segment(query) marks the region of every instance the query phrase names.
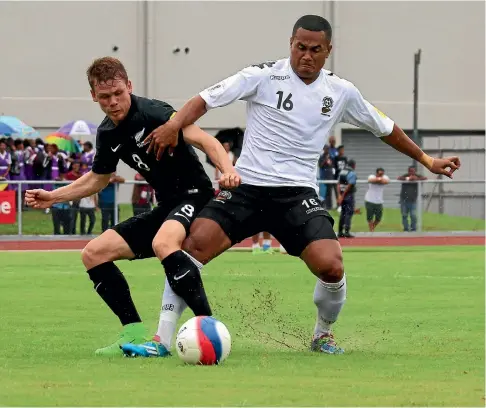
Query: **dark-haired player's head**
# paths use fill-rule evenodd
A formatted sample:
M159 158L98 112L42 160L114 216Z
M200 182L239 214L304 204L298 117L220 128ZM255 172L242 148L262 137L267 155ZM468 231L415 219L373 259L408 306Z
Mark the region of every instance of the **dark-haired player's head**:
M331 43L332 35L332 29L330 23L322 17L315 15L307 15L298 19L294 26L290 43L290 61L293 71L306 83L312 83L319 75L321 70L330 54L332 47Z
M95 60L87 70L87 77L90 85L92 98L94 102L98 102L103 112L116 124L117 124L125 118L129 111L131 104L132 83L129 79L125 68L119 60L113 57L104 57Z
M339 157L340 156L344 156L344 145L339 145L337 149Z
M385 173L385 170L382 168L377 168L376 171L376 177L383 177Z

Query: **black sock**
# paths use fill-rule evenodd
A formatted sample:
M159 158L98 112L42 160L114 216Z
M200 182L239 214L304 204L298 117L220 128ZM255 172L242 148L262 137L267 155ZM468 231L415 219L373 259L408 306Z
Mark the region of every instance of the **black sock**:
M181 249L169 255L162 261L168 281L171 287L176 294L184 299L184 300L196 316L210 316L212 315L198 267L194 263Z
M120 320L123 325L140 322L142 322L131 297L130 290L127 282L120 270L113 262L106 262L95 267L87 271L90 278L93 282L95 290Z

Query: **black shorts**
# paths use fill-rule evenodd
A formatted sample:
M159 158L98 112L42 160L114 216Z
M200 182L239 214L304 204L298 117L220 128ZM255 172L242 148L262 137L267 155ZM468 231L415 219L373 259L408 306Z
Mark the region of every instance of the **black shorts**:
M377 221L381 221L383 213L383 206L382 204L378 204L365 201L365 205L367 217L367 221L370 222L374 219Z
M178 201L171 200L160 204L152 210L130 218L114 226L113 229L125 240L132 251L135 255L135 259L141 259L155 257L152 247L152 241L163 223L168 220L175 220L181 223L184 227L187 235L192 223L205 204L214 196L211 194L199 194L182 198Z
M334 220L323 207L314 189L307 187L268 187L254 186L245 184L234 190L222 190L218 196L211 200L199 214L197 218L208 218L218 223L234 244L250 236L263 231L271 233L285 248L290 255L299 256L309 243L322 239L329 239L338 240L333 229Z

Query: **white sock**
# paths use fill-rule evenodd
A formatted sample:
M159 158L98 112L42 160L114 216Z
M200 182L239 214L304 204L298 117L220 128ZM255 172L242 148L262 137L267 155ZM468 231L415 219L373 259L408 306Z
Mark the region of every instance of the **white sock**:
M176 329L177 323L187 306L184 300L173 291L167 279L166 278L162 299L162 303L157 332L156 334L159 338L160 343L164 345L169 351ZM190 258L193 263L198 267L200 272L203 266L203 265L188 253L183 251L186 256Z
M317 319L314 332L314 336L317 337L330 333L332 324L336 321L346 299L346 276L344 275L341 281L336 283L327 283L318 279L315 287L314 296L314 302L317 308Z
M159 320L158 328L156 333L159 338L160 343L164 345L169 351L176 329L177 323L183 312L188 307L184 300L173 291L167 279L166 278L162 299L162 303Z
M260 244L258 243L253 243L252 245L252 249L255 249L260 248Z

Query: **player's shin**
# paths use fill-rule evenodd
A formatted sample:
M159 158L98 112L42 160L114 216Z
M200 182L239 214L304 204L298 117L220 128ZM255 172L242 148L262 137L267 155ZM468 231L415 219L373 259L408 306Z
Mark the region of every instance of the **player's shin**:
M170 350L173 337L176 331L177 322L181 316L187 305L185 301L173 291L167 279L166 279L163 293L161 310L158 327L156 335L156 340L166 347L167 350Z
M96 291L104 301L117 316L124 327L129 324L142 322L131 297L129 286L125 278L117 266L112 262L105 262L90 269L87 272L94 285Z
M318 279L314 291L314 302L317 308L317 319L313 337L317 338L331 333L331 326L337 319L346 299L346 276L344 275L340 282L332 283L328 283Z
M168 281L171 287L176 294L183 298L186 303L196 316L211 316L212 314L204 288L199 269L200 265L197 261L182 250L179 250L167 256L162 261Z

